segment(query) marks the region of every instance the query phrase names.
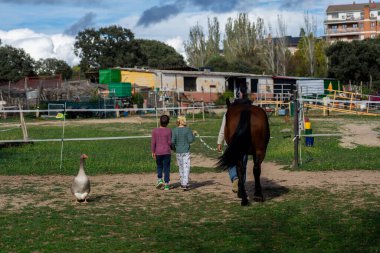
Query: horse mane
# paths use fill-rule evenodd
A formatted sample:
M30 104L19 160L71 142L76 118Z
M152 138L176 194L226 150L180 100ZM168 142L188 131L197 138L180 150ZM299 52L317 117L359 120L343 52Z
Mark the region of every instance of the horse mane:
M233 105L243 104L248 105L252 105L252 101L250 99L246 98L239 98L233 99L235 100L231 103L230 99L228 98L226 98L226 102L227 108L228 108Z

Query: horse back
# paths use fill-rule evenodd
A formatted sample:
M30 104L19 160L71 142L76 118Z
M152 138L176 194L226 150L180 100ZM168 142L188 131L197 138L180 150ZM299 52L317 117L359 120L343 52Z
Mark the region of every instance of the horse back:
M225 139L228 145L238 128L239 124L242 115L248 113L249 115L249 124L251 141L250 154L253 154L254 150L258 149L262 149L266 150L269 141L270 133L268 119L266 112L262 108L252 105L248 105L238 104L230 107L227 112L226 116L225 135Z
M256 106L252 106L251 109L251 116L250 120L251 128L251 133L252 141L257 149L259 148L264 150L265 151L269 142L270 136L270 131L269 126L268 117L265 111L265 110L260 107Z

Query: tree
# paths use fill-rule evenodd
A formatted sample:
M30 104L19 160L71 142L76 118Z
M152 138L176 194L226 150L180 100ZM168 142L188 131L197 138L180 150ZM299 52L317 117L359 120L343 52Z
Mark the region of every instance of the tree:
M226 57L232 61L244 57L254 57L255 53L258 48L257 41L257 36L254 22L251 23L246 13L240 13L236 19L229 18L226 24L225 29L225 38L223 42L224 48L224 53Z
M246 13L240 13L236 19L229 18L225 27L225 38L223 42L224 48L224 54L231 66L235 66L236 71L248 73L262 73L264 64L262 60L260 40L262 36L263 26L262 18L257 20L257 27L255 23L250 21Z
M19 80L26 76L35 76L34 69L34 60L22 49L17 49L13 47L9 46L0 46L0 81L10 81L14 82Z
M305 35L302 37L304 41L304 45L305 45L303 49L305 52L304 52L309 68L309 75L314 77L315 73L315 46L316 40L315 36L317 29L316 20L314 17L310 17L308 13L305 13L304 17L304 21L305 27L304 29Z
M287 30L285 22L282 16L278 14L277 19L277 38L276 42L277 64L277 72L281 75L285 76L287 73L288 56L287 51L287 46L288 44L286 34L287 36Z
M80 66L82 71L97 70L103 68L107 68L119 66L122 67L133 67L137 65L146 65L146 58L142 53L138 42L134 39L134 35L131 30L118 26L112 26L99 28L99 30L91 29L86 29L78 33L74 47L75 54L81 58Z
M63 79L69 79L72 77L73 71L69 65L64 61L53 58L49 58L45 59L41 59L35 63L35 72L39 75L54 75L61 74Z
M190 28L189 36L189 40L184 43L185 50L188 58L188 61L191 66L198 67L204 66L206 61L207 56L206 55L206 45L205 36L203 30L203 28L198 24Z
M277 63L276 54L276 49L274 41L271 34L272 34L272 29L270 25L268 27L268 32L265 28L263 19L258 19L257 24L258 43L259 43L261 51L261 58L262 58L265 69L268 74L277 75L277 68L276 61Z
M244 73L262 73L263 69L262 68L259 64L252 64L249 62L237 59L235 60L230 62L229 67L229 71L233 72Z
M218 20L215 16L212 22L209 18L208 21L208 38L206 44L206 60L210 60L211 58L219 55L220 53L220 35L219 22Z
M206 64L207 67L211 67L214 71L223 72L231 71L230 65L226 58L224 56L220 55L216 55L207 61Z
M288 71L288 67L290 59L291 54L288 49L288 37L286 34L287 28L284 20L282 16L278 14L277 19L277 24L275 29L275 33L276 37L272 37L274 33L270 24L266 30L264 25L264 21L262 19L258 19L256 24L257 40L260 50L260 55L259 55L262 60L265 70L268 74L277 75L286 75Z
M72 77L73 79L77 79L79 80L83 78L85 78L85 76L83 72L81 70L79 65L75 65L77 66L73 66L72 69Z
M189 36L189 40L184 43L185 50L187 55L189 64L196 67L200 67L205 66L208 61L214 57L220 55L220 46L219 48L220 40L220 36L219 21L215 16L212 20L208 19L208 30L207 41L202 27L198 24L190 28Z
M325 52L328 45L326 41L321 39L319 40L317 40L315 47L315 53L316 67L315 76L318 77L326 77L327 75L327 58Z
M329 59L328 72L329 77L336 78L346 83L350 82L358 85L361 82L371 82L371 80L380 80L380 74L378 70L380 67L380 41L371 39L370 40L347 42L338 42L327 48L326 55Z
M221 55L220 50L220 34L219 23L216 17L212 20L208 19L208 31L207 40L202 28L202 27L198 24L190 29L189 40L184 43L189 64L196 67L205 66L210 66L216 69L225 69L229 71L236 69L242 72L252 72L250 71L260 72L263 70L262 61L258 54L260 49L258 44L255 23L250 21L246 13L240 13L236 19L229 18L225 28L225 34L223 42L223 58L219 57ZM228 62L227 66L223 67L214 60L216 59L221 59ZM258 22L262 20L259 18Z
M140 46L142 52L145 56L147 60L147 65L152 68L157 68L161 69L171 67L181 67L186 66L183 56L178 53L174 48L162 42L154 40L145 40L141 39L137 41Z

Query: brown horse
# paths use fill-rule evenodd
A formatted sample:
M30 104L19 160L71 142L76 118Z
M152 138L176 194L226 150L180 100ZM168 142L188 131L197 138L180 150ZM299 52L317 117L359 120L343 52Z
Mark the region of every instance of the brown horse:
M238 196L242 198L241 205L248 205L248 201L243 180L244 173L243 162L243 157L250 154L253 155L254 166L253 171L255 183L254 201L264 201L260 182L261 164L265 157L268 144L270 137L270 132L267 114L262 108L236 100L233 104L229 104L229 100L227 100L226 124L224 133L226 142L228 146L223 155L219 158L218 165L219 168L227 169L232 166L236 165L239 180L238 189Z

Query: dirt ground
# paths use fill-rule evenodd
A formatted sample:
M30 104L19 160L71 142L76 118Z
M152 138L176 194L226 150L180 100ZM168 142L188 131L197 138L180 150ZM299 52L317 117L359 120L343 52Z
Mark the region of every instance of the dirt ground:
M371 124L347 124L342 127L342 132L345 134L352 134L350 135L342 136L340 145L343 147L352 149L357 147L357 145L364 145L374 147L380 147L380 138L379 134L373 130L380 125L373 123Z
M287 191L297 188L321 188L333 191L360 189L380 197L380 171L354 170L350 171L304 172L282 170L280 165L264 162L262 168L262 182L264 194L267 199L282 200L280 196L274 197L272 192ZM0 196L0 209L11 206L15 210L28 205L59 207L53 204L63 200L69 201L74 200L69 189L73 176L0 176L0 184L3 190ZM157 190L154 186L156 177L154 173L144 174L112 175L89 176L92 187L90 200L99 199L106 204L108 196L127 196L132 193L141 195L141 200L147 201L157 195ZM215 173L204 173L200 174L190 173L190 191L186 192L181 191L179 187L179 176L176 172L171 174L171 190L164 194L169 194L169 198L175 199L178 194L188 196L211 193L222 196L228 201L237 202L236 194L232 193L231 186L227 172ZM358 145L380 146L379 134L373 130L378 125L358 124L347 124L342 127L342 132L353 134L341 138L341 145L346 148L354 148ZM85 124L119 122L141 123L147 121L154 121L154 119L146 119L139 117L129 117L116 119L103 120L73 121L69 124ZM192 166L214 168L216 160L192 154ZM248 162L247 185L248 196L253 196L253 183L252 162ZM31 192L22 190L30 187L34 188ZM61 124L59 121L48 124ZM43 122L31 124L46 124Z
M264 195L267 200L280 201L286 198L286 194L276 195L280 192L285 193L295 189L319 188L329 190L333 192L350 191L357 189L380 196L380 171L341 171L319 172L299 172L282 170L280 166L273 163L263 163L262 170L262 183ZM72 203L73 199L69 189L74 176L0 176L0 184L5 191L0 195L0 209L9 208L17 210L29 205L38 206L48 206L54 208L60 208L60 202L65 201ZM144 174L110 175L89 176L92 187L89 202L97 201L99 205L105 205L114 198L125 199L129 196L133 196L140 200L142 205L156 197L159 191L154 187L156 176L153 172ZM190 173L190 191L184 192L180 189L178 173L171 173L171 190L167 192L167 200L175 203L178 196L187 197L202 194L213 194L223 197L226 202L240 202L231 190L231 184L227 172L219 173ZM253 197L253 185L252 165L249 161L246 186L249 197ZM205 157L197 156L193 160L194 167L201 160L206 161ZM214 164L214 160L208 160L209 164Z

